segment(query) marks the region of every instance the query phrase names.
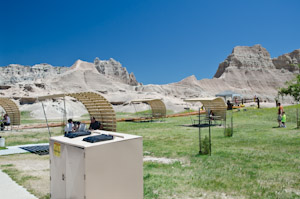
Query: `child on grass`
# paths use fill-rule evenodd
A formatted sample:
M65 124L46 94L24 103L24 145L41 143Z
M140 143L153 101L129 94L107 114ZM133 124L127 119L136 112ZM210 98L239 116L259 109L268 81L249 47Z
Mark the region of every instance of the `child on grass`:
M286 115L284 111L283 110L283 114L281 119L282 127L286 128L286 124L285 126L286 120Z

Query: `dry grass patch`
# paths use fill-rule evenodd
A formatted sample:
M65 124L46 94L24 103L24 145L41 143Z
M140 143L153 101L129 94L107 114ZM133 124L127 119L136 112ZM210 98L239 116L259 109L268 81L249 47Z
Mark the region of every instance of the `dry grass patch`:
M50 182L49 159L48 155L43 156L39 156L34 154L28 154L20 154L5 156L1 156L0 161L0 169L9 175L12 179L25 188L40 199L49 197L50 187Z

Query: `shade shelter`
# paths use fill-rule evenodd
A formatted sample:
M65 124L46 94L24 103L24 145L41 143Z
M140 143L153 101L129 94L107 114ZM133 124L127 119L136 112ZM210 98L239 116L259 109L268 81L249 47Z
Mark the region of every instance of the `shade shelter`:
M161 99L138 99L136 100L132 100L131 103L144 103L148 104L151 108L152 114L151 112L151 117L154 118L159 118L166 117L166 107L164 103Z
M11 121L11 125L20 125L20 112L18 107L15 102L8 98L5 98L1 97L0 100L0 105L8 115L9 116Z
M112 131L116 131L116 115L114 110L111 104L102 96L96 93L92 92L84 92L80 93L76 93L60 94L45 96L37 97L38 101L43 101L43 100L69 96L74 98L81 102L86 108L90 116L101 122L103 126L103 130Z
M206 111L207 114L211 113L210 112L211 110L214 114L214 117L216 117L212 119L218 119L222 120L226 122L226 114L227 106L223 98L218 97L216 98L196 98L186 99L183 101L188 102L201 102ZM212 118L209 116L204 116L204 120L208 119L209 135L209 144L208 142L209 147L208 152L206 151L207 152L202 151L202 144L203 146L201 139L202 141L201 130L201 116L200 107L199 109L198 119L199 135L199 154L207 154L207 153L211 155L211 122Z
M214 97L216 98L196 98L186 99L183 101L188 102L201 102L207 113L209 113L209 111L213 111L214 115L218 117L218 119L225 120L226 120L226 114L227 106L225 103L224 99L223 99L219 97Z
M242 99L242 95L229 90L225 90L227 91L224 91L215 95L217 97L222 97L226 100L228 98L235 99L233 98Z

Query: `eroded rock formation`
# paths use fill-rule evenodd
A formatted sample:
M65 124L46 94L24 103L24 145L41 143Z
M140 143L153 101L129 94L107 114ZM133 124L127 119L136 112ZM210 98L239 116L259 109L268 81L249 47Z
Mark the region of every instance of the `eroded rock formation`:
M52 65L46 64L39 64L32 66L25 66L17 64L11 64L9 65L4 67L0 67L0 85L10 85L18 83L25 83L40 82L41 80L46 78L52 76L63 73L69 69L68 67L53 67Z
M11 65L4 67L0 67L0 96L18 97L27 96L31 97L51 94L90 91L97 92L103 95L111 102L117 102L118 106L115 107L117 111L131 111L135 109L129 105L132 99L143 98L161 98L165 101L167 108L176 111L182 111L187 104L181 99L195 97L211 97L220 92L227 90L231 90L241 94L246 98L253 98L253 96L257 96L264 100L273 101L277 94L278 88L283 87L286 81L291 80L299 71L297 66L300 62L300 49L296 50L273 59L271 59L269 52L259 44L252 46L238 46L234 48L232 52L219 66L214 78L198 80L195 76L188 77L178 82L162 85L143 85L137 82L133 73L129 74L127 70L118 62L113 59L103 61L97 58L92 63L78 60L70 67L56 67L46 64L36 65L32 67L17 65Z
M238 46L233 49L232 54L227 57L222 63L220 63L219 67L214 77L219 78L230 68L234 70L235 69L243 69L256 70L254 69L261 70L266 69L266 70L270 69L274 69L275 67L272 62L272 60L268 51L260 45L255 45L251 47L245 46Z
M296 50L293 51L293 52L282 55L277 58L275 58L272 60L274 65L276 68L277 69L283 69L287 70L291 72L299 71L298 65L300 64L300 49Z
M252 46L238 46L234 48L232 52L224 61L220 63L219 67L214 77L224 81L224 85L228 90L232 90L249 96L259 95L270 100L276 96L278 88L283 87L285 82L291 80L295 75L299 71L297 65L299 62L299 50L296 50L291 53L285 54L277 58L271 59L269 52L260 45L256 45Z
M134 86L138 85L138 83L133 73L129 74L126 68L121 66L120 62L118 62L115 60L111 58L108 60L101 61L98 57L94 60L94 64L99 73L100 73L107 76L113 77L127 84Z

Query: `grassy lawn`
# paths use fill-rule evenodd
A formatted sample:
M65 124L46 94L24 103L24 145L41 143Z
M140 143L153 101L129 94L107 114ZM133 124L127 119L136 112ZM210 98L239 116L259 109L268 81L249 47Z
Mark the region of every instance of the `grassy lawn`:
M6 131L0 132L0 135L5 138L5 142L6 146L24 145L27 144L44 143L48 143L49 141L49 136L48 129L46 128L37 128L35 129L27 129L15 131ZM54 136L62 135L63 129L62 127L56 127L50 129L51 135Z
M118 131L126 133L137 134L143 136L144 144L144 151L156 157L161 157L176 158L184 162L180 164L179 162L169 165L165 165L157 163L144 163L144 176L145 198L197 198L201 197L208 198L221 198L226 196L230 198L300 198L300 178L299 174L300 156L299 147L300 141L299 130L295 129L296 125L295 118L295 107L284 108L288 117L287 128L273 128L278 126L276 119L276 109L251 109L234 113L234 134L232 138L224 137L222 128L214 127L212 131L212 156L200 156L197 154L199 150L198 145L198 129L194 128L181 126L181 125L190 123L189 117L167 119L165 123L118 123ZM208 134L207 128L202 130L202 134Z
M178 159L176 163L168 164L149 162L144 162L144 199L198 198L280 198L300 198L300 152L299 148L300 142L300 130L296 129L296 111L295 106L285 107L287 118L287 128L278 128L276 109L248 109L244 111L234 112L234 132L233 137L224 137L224 129L220 127L212 127L212 156L198 155L199 148L198 139L198 128L185 126L191 124L190 117L169 118L162 122L147 123L129 122L118 123L117 131L130 134L143 135L144 154L148 156ZM49 197L49 191L40 192L32 185L32 181L38 181L42 179L45 184L50 184L44 182L47 177L41 178L26 171L20 170L17 162L13 161L13 156L1 156L0 161L0 168L6 170L14 179L40 198L45 198ZM23 141L21 143L47 142L47 129L42 134L34 131L24 132L16 132L16 137L9 138L8 134L4 136L8 145L14 145L18 135ZM29 159L34 158L40 161L49 161L47 156L41 156L25 154L16 156L16 158L25 157ZM208 135L208 128L202 128L202 136ZM22 173L28 175L29 180L22 180ZM61 134L58 128L53 135ZM119 113L120 117L126 113ZM49 190L48 186L42 190ZM45 172L45 168L40 169Z

